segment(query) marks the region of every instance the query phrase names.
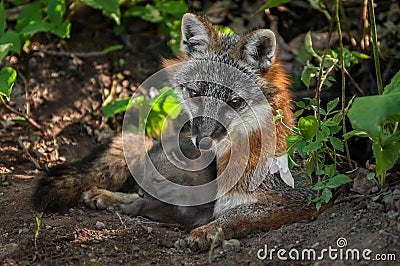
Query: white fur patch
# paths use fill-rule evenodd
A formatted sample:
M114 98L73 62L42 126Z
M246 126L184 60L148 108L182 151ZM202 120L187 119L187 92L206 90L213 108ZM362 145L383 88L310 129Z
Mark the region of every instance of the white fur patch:
M250 195L237 195L239 194L232 195L228 193L218 198L215 204L214 211L214 217L216 218L218 217L227 211L240 205L258 202L256 198Z

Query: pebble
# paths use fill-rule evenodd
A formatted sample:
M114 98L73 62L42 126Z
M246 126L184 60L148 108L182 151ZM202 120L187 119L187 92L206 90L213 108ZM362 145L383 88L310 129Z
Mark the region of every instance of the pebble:
M141 250L138 246L133 246L132 249L133 252L137 252Z
M241 244L239 240L235 239L232 239L228 240L223 240L222 244L222 248L225 250L230 249L235 249L239 247L240 247Z
M396 220L399 215L399 212L391 210L392 211L387 212L386 214L388 218L392 220Z
M166 248L170 248L175 247L173 246L175 245L170 242L164 239L159 239L157 240L158 246Z
M0 246L0 260L1 260L6 256L10 255L11 254L19 248L18 244L14 243L7 243L9 244L1 245Z
M101 230L105 228L105 224L103 222L97 221L95 225L95 227L97 230Z
M179 240L175 241L174 246L176 249L181 249L186 247L186 241L183 239L177 239Z
M310 247L314 249L318 247L320 244L321 243L317 242L315 243Z
M7 187L11 184L10 183L6 181L7 182L3 182L2 185L3 187Z
M385 210L384 209L384 206L382 204L375 202L370 202L367 206L368 210L369 209L381 211Z

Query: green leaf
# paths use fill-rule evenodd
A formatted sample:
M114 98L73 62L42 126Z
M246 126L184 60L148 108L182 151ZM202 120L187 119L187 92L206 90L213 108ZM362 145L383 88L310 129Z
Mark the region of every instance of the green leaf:
M339 132L342 128L342 126L332 126L334 127L330 127L330 134L333 135Z
M20 54L22 46L21 45L21 40L19 36L15 31L9 30L0 36L0 45L5 44L11 43L12 45L9 50L9 51L14 52L17 54ZM0 62L2 59L3 58L0 58Z
M318 123L315 117L313 116L309 116L305 117L301 117L298 122L298 128L302 136L303 136L307 139L311 139L314 135L315 136L318 129Z
M148 3L145 7L141 6L137 6L135 5L131 7L126 11L125 16L130 16L139 17L144 20L154 23L162 22L163 18L161 15L160 11L153 6L149 4Z
M326 184L321 181L318 181L313 187L314 190L321 190L325 188L326 186L324 185Z
M68 38L70 35L71 28L71 24L69 21L65 21L61 24L56 26L52 29L51 28L51 33L54 34L63 39L66 38Z
M93 8L102 10L104 14L110 17L119 25L120 23L120 15L121 17L119 6L119 0L81 0L83 3Z
M308 156L306 152L304 150L305 146L306 148L307 142L303 140L302 140L296 145L297 147L298 152L301 158L306 159Z
M313 172L314 172L315 168L315 166L316 160L314 156L310 156L310 157L306 159L305 164L307 174L311 177Z
M343 174L339 174L329 179L328 182L326 182L325 186L331 189L337 188L352 181L349 177Z
M328 101L327 107L327 111L328 113L334 110L337 105L339 102L339 98L335 98L335 99L329 102Z
M20 32L20 34L34 35L35 34L39 32L46 32L50 31L53 27L50 23L42 21L31 21L30 23L23 28Z
M0 72L0 94L4 96L9 100L12 89L13 86L16 79L17 74L15 70L14 69L10 67L5 67L7 68L3 68Z
M344 146L343 142L339 139L335 137L331 136L330 138L329 136L329 140L333 148L342 152L344 152Z
M16 124L24 126L28 126L29 124L29 122L25 119L27 118L21 117L14 117L16 118L12 118L12 122L13 120Z
M301 74L301 80L307 88L309 88L311 80L311 73L310 69L306 66L305 65Z
M332 178L334 175L336 171L335 166L333 165L325 165L325 173L329 176L327 177Z
M386 144L382 147L376 142L375 141L372 145L373 153L376 160L376 174L379 175L392 168L396 162L399 156L400 144L395 142Z
M6 55L7 55L13 44L11 43L7 43L5 44L0 44L0 62L2 62L2 61Z
M295 102L296 106L302 108L304 108L306 106L304 102L302 101L297 101L299 102Z
M346 140L354 136L362 137L363 138L368 137L368 134L366 132L358 130L353 130L349 132L348 132L342 136L344 137L344 140Z
M62 23L64 14L66 9L65 2L64 0L50 0L48 4L48 8L47 10L48 16L51 21L54 25L58 25Z
M392 79L389 85L385 86L384 90L383 95L388 94L390 94L394 92L400 92L400 70L399 70Z
M310 31L306 33L305 38L305 47L307 51L315 57L317 58L321 61L322 59L315 51L312 46L312 36L311 31Z
M332 193L330 189L327 187L325 187L322 191L320 198L321 201L325 203L328 203L332 197Z
M6 27L6 15L3 1L1 1L0 4L0 37L3 34Z
M319 142L315 142L311 143L304 147L303 151L308 153L319 150L319 149L323 147L323 144Z
M400 92L394 91L390 93L374 96L369 96L355 99L354 103L349 110L347 114L354 128L366 132L374 141L379 142L381 141L381 137L382 131L381 122L398 114L400 114ZM373 112L369 111L373 107Z
M109 53L123 49L123 45L112 45L107 47L102 51L102 55L103 53L104 55Z
M22 30L24 28L29 24L36 21L41 21L42 19L42 14L41 5L40 1L38 1L30 4L26 7L23 10L20 14L18 18L17 23L15 29L19 34Z
M260 7L258 11L263 11L263 10L279 6L289 2L293 0L268 0L267 3Z
M144 101L144 97L142 96L137 96L139 97L129 98L131 97L117 99L112 101L106 105L102 107L102 111L104 116L108 118L109 118L113 116L118 113L123 112L134 106L136 106L140 104Z
M188 8L184 1L165 1L167 2L163 2L161 6L161 10L162 10L167 14L169 14L179 16L183 16L183 14L187 12Z

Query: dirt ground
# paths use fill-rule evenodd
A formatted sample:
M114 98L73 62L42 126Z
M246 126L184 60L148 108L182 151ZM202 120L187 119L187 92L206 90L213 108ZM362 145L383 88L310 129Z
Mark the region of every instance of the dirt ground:
M46 168L64 162L77 160L99 145L116 130L122 115L105 122L101 115L101 104L104 99L104 90L110 89L113 83L117 86L117 93L122 96L131 95L145 78L160 69L160 56L171 57L170 51L154 26L134 19L125 37L115 38L108 23L94 23L85 26L76 20L71 39L64 42L42 35L36 37L29 53L22 55L14 65L20 73L11 97L13 107L22 110L29 110L30 115L47 131L46 137L31 127L17 125L10 120L14 115L0 107L0 260L3 265L205 265L328 265L400 265L400 166L388 176L389 185L380 191L362 178L362 172L352 174L358 181L339 191L334 205L313 221L285 226L278 230L267 232L255 232L243 238L227 242L211 251L192 251L186 244L187 231L174 225L162 224L142 218L132 218L122 214L90 210L80 205L64 213L47 215L38 214L32 209L30 200L35 183ZM125 49L103 56L69 56L48 51L66 50L84 53L98 51L115 44L123 44ZM324 259L289 259L289 251L302 253L302 249L314 249L318 256L322 250L327 249ZM298 64L281 49L282 56L289 70L296 71ZM345 259L345 253L350 249L360 251L360 259ZM278 259L278 249L286 249L287 260ZM372 61L368 61L362 70L367 71L371 68ZM285 40L295 38L294 34L285 33ZM332 256L337 255L336 259L330 259L327 252L332 248ZM266 246L269 251L276 249L263 258ZM40 231L35 217L40 217L41 225ZM101 19L102 15L94 14L94 19ZM362 252L371 259L362 258ZM396 60L392 67L399 66ZM384 257L389 261L378 261Z

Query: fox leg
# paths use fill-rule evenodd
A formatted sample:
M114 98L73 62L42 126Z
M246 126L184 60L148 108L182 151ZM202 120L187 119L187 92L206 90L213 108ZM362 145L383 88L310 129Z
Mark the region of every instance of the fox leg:
M317 214L315 207L301 206L297 204L292 206L276 203L256 203L250 204L241 205L227 211L213 221L205 225L196 228L191 231L188 240L190 247L194 249L207 249L215 240L218 244L224 239L230 239L244 234L253 230L260 229L265 231L270 230L277 229L286 224L312 219ZM219 239L215 239L217 235Z
M116 204L126 204L134 202L140 198L137 193L130 193L114 192L104 189L93 188L89 190L84 192L83 191L81 198L83 201L89 208L102 210Z

